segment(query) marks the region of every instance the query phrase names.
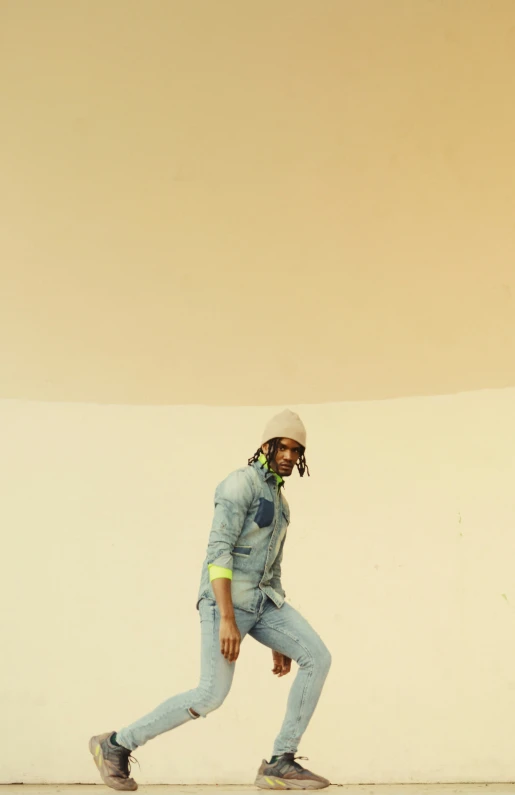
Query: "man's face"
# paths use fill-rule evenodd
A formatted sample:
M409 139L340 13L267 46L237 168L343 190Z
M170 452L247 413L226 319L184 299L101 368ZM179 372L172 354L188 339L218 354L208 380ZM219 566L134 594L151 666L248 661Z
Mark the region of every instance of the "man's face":
M282 438L278 445L276 454L272 462L272 469L283 478L289 477L292 473L293 469L301 455L302 450L300 445L295 441L290 439ZM269 446L267 442L263 447L265 454L268 452Z

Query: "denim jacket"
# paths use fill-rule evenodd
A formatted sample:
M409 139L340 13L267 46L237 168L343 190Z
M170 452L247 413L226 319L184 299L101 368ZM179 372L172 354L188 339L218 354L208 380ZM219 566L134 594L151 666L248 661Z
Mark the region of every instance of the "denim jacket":
M285 597L281 582L281 564L287 529L290 519L289 506L282 492L280 478L257 461L232 473L217 487L215 494L215 511L208 544L206 559L203 566L198 601L205 598L215 599L207 568L210 564L232 570L232 599L234 607L251 612L256 611L261 592L265 593L279 608L283 605Z

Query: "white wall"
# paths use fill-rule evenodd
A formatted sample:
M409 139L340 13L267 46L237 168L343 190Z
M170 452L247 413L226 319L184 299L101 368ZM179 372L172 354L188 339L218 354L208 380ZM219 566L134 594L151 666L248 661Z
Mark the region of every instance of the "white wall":
M313 622L332 650L335 662L322 700L301 749L313 766L336 782L483 781L513 780L513 716L515 712L514 461L515 389L440 397L299 407L308 427L311 479L287 484L293 519L285 560L285 585L292 602ZM172 694L197 683L199 637L195 598L211 515L212 495L217 481L252 454L271 408L137 407L2 401L0 405L0 525L2 532L0 699L1 782L87 782L98 780L86 746L89 736L130 722ZM152 742L139 752L139 782L224 783L250 782L262 757L268 756L282 717L289 680L275 681L270 672L270 652L246 640L233 691L220 712Z

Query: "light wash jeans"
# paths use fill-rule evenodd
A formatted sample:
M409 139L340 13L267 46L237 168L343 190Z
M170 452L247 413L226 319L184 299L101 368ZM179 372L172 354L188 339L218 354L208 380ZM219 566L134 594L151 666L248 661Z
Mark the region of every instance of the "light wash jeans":
M300 614L286 603L279 609L262 593L257 611L253 613L235 609L236 620L242 639L248 634L260 643L289 657L297 663L299 668L290 691L285 719L272 751L276 755L296 751L316 707L331 664L331 656L323 641ZM131 725L117 732L117 741L126 748L132 750L161 734L196 718L190 711L204 717L222 705L231 688L236 664L227 662L221 653L219 639L220 617L215 601L202 599L199 606L201 626L202 649L200 682L197 688L168 699L154 710Z

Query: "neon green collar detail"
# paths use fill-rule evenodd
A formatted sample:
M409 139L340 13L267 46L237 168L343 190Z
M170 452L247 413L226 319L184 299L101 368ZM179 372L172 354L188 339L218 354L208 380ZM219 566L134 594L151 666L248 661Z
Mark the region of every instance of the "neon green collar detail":
M276 480L279 485L283 483L283 478L275 472L269 468L266 458L264 454L261 454L258 460L260 464L262 464L263 465L265 469L269 470L274 476Z

